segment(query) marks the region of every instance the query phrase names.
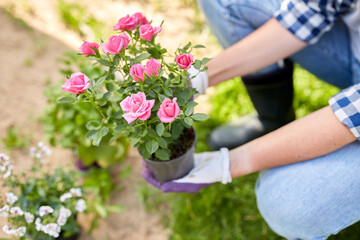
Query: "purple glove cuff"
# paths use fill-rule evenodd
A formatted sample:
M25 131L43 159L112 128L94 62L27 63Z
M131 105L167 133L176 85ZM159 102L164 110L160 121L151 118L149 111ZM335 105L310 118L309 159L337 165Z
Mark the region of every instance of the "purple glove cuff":
M144 179L150 184L156 188L160 189L162 192L166 193L170 192L185 193L192 193L194 194L199 192L199 190L212 184L213 183L205 183L201 184L195 183L179 183L172 181L166 182L161 185L159 181L155 178L151 171L145 162L143 162L143 164L145 168L142 172L141 174Z

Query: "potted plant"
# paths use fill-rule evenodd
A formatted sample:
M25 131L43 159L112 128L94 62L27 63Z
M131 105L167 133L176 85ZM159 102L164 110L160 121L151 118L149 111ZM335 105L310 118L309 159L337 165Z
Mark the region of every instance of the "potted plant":
M31 149L31 154L33 161L29 174L24 173L18 175L13 173L13 168L9 160L9 157L2 153L0 155L0 177L3 181L3 188L9 191L4 195L0 196L0 216L6 217L9 224L2 227L3 231L15 238L26 239L76 239L80 232L80 228L76 218L77 214L86 210L86 202L84 198L82 188L78 186L76 174L71 171L66 171L61 168L57 168L53 174L45 173L42 170L44 156L51 154L49 148L39 142L38 146Z
M184 176L193 166L193 151L196 138L196 134L192 128L193 122L206 120L208 116L202 113L194 113L194 107L198 104L191 98L197 91L191 88L187 72L188 68L193 67L199 71L205 71L207 67L202 67L211 59L194 60L191 51L195 48L203 48L202 44L194 46L190 43L178 49L171 55L155 41L156 37L162 30L161 25L155 28L140 12L122 17L113 28L117 33L109 37L107 42L101 42L102 53L100 53L98 43L83 42L79 51L90 60L106 68L102 74L94 78L90 78L82 72L73 73L62 86L65 91L73 93L72 97L63 98L58 101L79 104L90 102L97 109L101 117L98 121L91 121L86 124L88 129L87 138L92 140L93 145L98 145L103 137L110 135L110 142L121 136L125 136L129 139L132 146L136 147L159 181L162 182Z
M62 97L67 97L72 96L68 93L62 91L59 84L45 88L45 92L48 102L42 120L44 128L45 136L52 146L59 144L64 148L72 149L75 157L75 165L81 170L85 170L92 166L108 167L113 164L121 162L127 154L129 145L124 137L116 140L116 142L111 143L104 141L97 146L93 146L90 140L86 138L87 131L86 123L90 121L95 121L100 119L100 115L96 108L91 104L85 102L74 105L67 103L59 102L58 99ZM60 72L68 76L74 69L78 69L90 76L95 76L102 73L100 66L89 66L81 56L71 53L65 53L65 57L59 60L65 65L61 68Z

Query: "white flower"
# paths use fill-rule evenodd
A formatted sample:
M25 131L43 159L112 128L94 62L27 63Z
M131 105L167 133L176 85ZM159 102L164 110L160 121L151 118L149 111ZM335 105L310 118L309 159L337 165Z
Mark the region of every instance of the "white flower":
M66 193L60 196L60 200L61 202L65 202L66 200L71 198L72 196L72 194L70 193Z
M25 212L25 219L28 224L29 224L33 222L35 217L34 215L28 212Z
M0 161L8 161L9 159L9 158L6 154L2 153L0 153Z
M19 228L15 230L15 234L14 235L19 237L23 237L25 235L26 231L26 227L24 226L20 227Z
M9 206L8 205L4 205L0 210L0 216L3 217L7 217L8 215L9 210Z
M20 216L22 216L24 213L20 207L13 207L10 209L10 213L13 214Z
M44 225L43 228L43 232L47 234L56 238L59 237L59 234L61 230L60 226L55 223L49 223L51 224Z
M41 218L43 216L54 212L54 209L52 207L48 206L41 206L39 209L39 214Z
M31 147L30 150L30 155L33 159L34 158L37 152L37 148L33 147Z
M81 197L82 196L82 192L80 188L72 188L71 187L70 192L72 195L73 196L77 197Z
M23 226L18 228L19 229L10 229L12 228L7 225L4 225L3 227L3 231L7 234L14 235L20 237L24 236L26 232L26 227Z
M11 169L8 169L6 173L3 175L4 179L9 178L7 177L11 176L11 172L12 174Z
M10 192L8 193L6 193L6 198L8 203L12 205L13 204L18 200L18 198L14 193Z
M44 145L41 149L41 150L45 156L50 156L51 155L51 151L49 147L45 146Z
M75 209L75 210L79 212L83 212L85 211L87 206L86 207L86 203L84 199L79 199L76 204Z
M35 220L36 230L38 231L42 231L44 226L41 222L40 218L38 218Z
M8 225L4 225L2 229L6 234L12 234L12 230Z
M59 216L57 220L57 222L59 226L64 226L66 224L68 217L72 216L71 215L71 211L68 209L64 207L61 207L59 214Z
M39 143L38 141L37 147L40 148L44 147L45 146L43 142L41 140Z

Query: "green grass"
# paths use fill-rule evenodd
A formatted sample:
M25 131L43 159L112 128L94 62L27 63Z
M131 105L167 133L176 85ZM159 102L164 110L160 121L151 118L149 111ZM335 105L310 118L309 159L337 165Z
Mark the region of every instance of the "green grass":
M202 190L196 195L188 194L165 194L144 184L138 187L138 192L141 202L145 204L147 209L161 214L165 226L171 229L172 233L169 239L176 240L228 239L235 240L270 240L283 239L272 232L262 218L257 209L254 188L258 173L236 179L230 184L225 185L219 184L212 185ZM198 136L197 152L209 151L206 141L207 136L213 128L239 116L251 112L253 108L240 79L233 79L217 86L215 95L211 97L212 109L210 114L211 118L205 122L199 123L195 126ZM318 80L312 75L296 66L294 86L295 90L294 106L298 118L327 105L328 99L339 91L338 89ZM349 239L353 240L360 239L360 223L355 225L330 238L331 240Z

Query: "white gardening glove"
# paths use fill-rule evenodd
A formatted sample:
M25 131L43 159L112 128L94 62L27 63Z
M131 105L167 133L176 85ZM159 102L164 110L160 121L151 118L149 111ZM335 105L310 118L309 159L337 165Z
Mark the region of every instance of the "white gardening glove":
M148 168L144 162L145 169L142 171L142 175L147 182L164 192L176 192L197 193L201 189L210 185L217 182L221 182L224 184L228 183L232 181L230 170L229 150L227 148L223 148L219 151L200 153L194 155L194 168L184 177L179 179L166 182L162 184L156 179L149 168Z
M172 182L181 183L192 183L196 184L203 183L211 183L220 182L224 184L228 183L232 181L230 170L229 150L226 148L222 148L218 151L199 153L195 155L194 164L194 168L184 177L180 179L174 180Z
M208 81L208 76L206 72L207 71L201 72L193 67L195 66L191 66L187 72L190 79L191 77L191 86L197 90L199 94L205 94L209 84ZM197 97L196 95L195 97Z

